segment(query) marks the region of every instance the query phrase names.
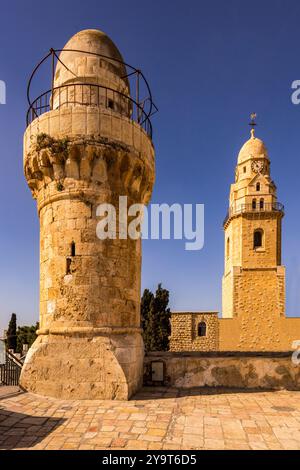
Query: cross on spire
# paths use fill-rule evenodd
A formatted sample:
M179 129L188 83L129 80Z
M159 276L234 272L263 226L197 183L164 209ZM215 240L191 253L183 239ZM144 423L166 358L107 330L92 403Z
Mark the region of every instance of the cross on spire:
M250 118L251 120L249 124L249 125L251 128L251 137L254 138L254 130L256 125L258 124L256 122L257 114L254 112L250 114Z

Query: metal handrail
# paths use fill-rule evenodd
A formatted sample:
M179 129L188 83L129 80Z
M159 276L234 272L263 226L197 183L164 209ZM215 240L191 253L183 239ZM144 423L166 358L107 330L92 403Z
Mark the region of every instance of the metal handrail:
M23 364L21 360L17 357L16 358L15 354L8 350L7 349L6 353L9 358L10 359L17 365L21 367L23 366Z
M153 101L149 84L141 70L136 68L120 59L97 53L88 51L71 49L55 49L51 48L49 52L37 65L34 69L29 79L27 89L27 99L29 104L29 108L27 114L27 125L40 115L52 109L51 96L55 90L63 87L76 85L87 86L97 86L114 92L125 98L132 103L133 112L130 118L135 121L144 128L150 137L152 137L152 124L149 118L159 110ZM128 81L129 77L134 77L136 80L135 86L136 94L135 100L129 96L110 88L95 84L79 83L62 85L59 87L54 87L55 61L59 62L68 70L74 74L62 61L58 54L62 52L68 52L81 53L95 56L124 65L127 74L122 77ZM48 59L51 59L51 89L41 94L33 100L31 98L31 88L32 82L37 73L40 68ZM140 98L142 84L144 84L144 88L147 96ZM78 104L89 105L93 105L84 102ZM149 110L145 111L145 102ZM41 103L44 99L44 104Z
M115 98L117 97L126 102L126 113L121 105L119 106L118 113L127 116L138 123L147 133L152 138L152 125L148 115L140 105L133 99L129 96L112 88L97 84L91 83L72 83L70 84L65 84L48 90L35 99L31 104L27 112L26 123L27 121L27 126L35 119L46 112L54 109L58 109L63 106L73 104L73 105L96 106L102 106L108 109L113 109L110 104L111 100L115 104L120 104ZM58 92L58 104L57 108L53 108L54 96L54 92ZM62 92L65 88L66 92L66 99L61 102ZM68 92L69 89L73 89L75 99L72 98ZM79 100L76 99L77 94L76 90L80 89L81 91ZM105 91L105 96L101 96L100 91L101 89ZM96 90L96 100L92 92ZM109 92L112 97L107 96ZM104 102L100 99L104 97Z
M0 364L0 385L13 386L19 384L19 380L23 364L11 353L8 351L6 351L6 360L5 364Z
M278 202L273 202L275 203L264 203L262 207L258 204L255 208L252 204L242 204L237 207L233 207L229 209L224 220L223 225L225 225L230 218L237 215L244 213L255 213L253 214L268 212L284 212L284 206L283 204Z

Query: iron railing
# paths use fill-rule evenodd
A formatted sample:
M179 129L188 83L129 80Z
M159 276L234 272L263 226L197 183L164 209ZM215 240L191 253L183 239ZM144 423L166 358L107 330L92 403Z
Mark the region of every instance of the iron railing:
M57 109L61 106L66 106L70 104L76 104L88 106L98 106L113 110L127 116L144 128L148 135L152 138L152 125L149 118L159 110L153 101L149 84L141 70L134 67L119 59L101 54L82 50L62 49L55 49L51 48L49 52L37 65L34 69L30 77L27 88L27 98L29 105L26 121L28 125L40 115L53 109ZM122 78L128 85L128 95L108 87L92 83L81 83L76 80L76 76L62 61L58 54L62 52L80 53L88 55L96 56L108 61L123 65L125 74ZM51 86L47 91L40 94L35 99L31 99L32 84L41 67L50 61L51 71ZM74 76L75 82L66 84L56 87L54 85L55 68L57 61L63 66ZM133 99L130 95L130 89L134 90L135 96Z
M111 88L96 84L84 83L72 83L53 88L45 92L33 101L28 109L26 118L27 126L35 119L41 115L51 110L61 108L70 105L77 105L98 107L100 106L126 116L135 121L142 127L151 138L152 136L152 125L149 117L144 110L136 101L126 94L117 91Z
M0 364L0 385L13 386L18 385L21 372L22 368L22 362L18 360L18 358L8 351L6 351L6 360L5 364Z
M267 212L279 212L283 213L284 211L284 206L283 204L278 202L270 203L263 203L261 206L259 202L257 206L253 206L252 204L242 204L237 207L233 207L228 211L224 220L223 225L225 225L231 217L244 213L261 214Z

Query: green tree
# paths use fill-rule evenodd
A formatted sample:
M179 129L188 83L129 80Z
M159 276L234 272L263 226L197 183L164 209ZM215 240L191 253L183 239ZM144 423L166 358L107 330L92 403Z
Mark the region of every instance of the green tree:
M170 309L168 308L169 298L169 291L163 288L161 284L159 284L157 289L155 295L147 289L144 291L141 302L141 312L143 333L143 337L146 351L167 351L169 348L169 337L171 332L170 317Z
M168 308L169 300L169 291L163 288L160 283L156 291L154 302L155 306L155 321L156 339L155 350L160 351L167 351L169 348L169 337L171 333L170 315L170 309Z
M17 343L17 333L16 335L17 329L17 318L15 313L12 313L10 321L8 326L7 335L7 348L16 351Z
M143 295L141 299L141 324L143 331L143 335L144 343L148 342L148 340L146 336L148 321L149 323L149 315L151 302L154 298L153 294L149 289L145 289Z
M37 336L36 331L39 327L39 323L36 323L36 325L18 327L17 332L17 343L16 352L21 353L22 353L24 344L28 344L30 348Z

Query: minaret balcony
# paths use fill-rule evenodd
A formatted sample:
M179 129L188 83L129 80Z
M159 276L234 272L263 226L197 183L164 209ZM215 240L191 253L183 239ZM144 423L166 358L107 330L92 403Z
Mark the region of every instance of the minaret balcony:
M96 84L90 83L72 83L53 88L45 92L32 102L27 112L27 127L35 119L41 115L51 110L65 107L78 105L85 106L102 107L128 117L132 120L137 122L146 132L152 138L152 125L148 115L145 111L142 106L129 96L111 88ZM54 96L54 106L52 103L52 96Z
M273 212L280 213L283 217L284 213L284 205L279 202L272 203L264 203L264 205L260 207L260 206L255 207L251 204L241 204L236 207L233 207L229 209L223 223L223 226L226 226L229 221L234 217L246 213L253 214L254 216L271 212L269 213Z
M27 126L43 114L54 110L72 107L87 107L98 108L100 112L110 113L126 117L143 128L147 135L152 139L152 125L150 119L158 110L152 99L150 87L142 71L124 62L121 57L108 56L92 51L65 48L63 49L52 49L39 63L35 68L29 80L27 90L27 98L29 105L27 116ZM72 55L82 54L87 59L92 59L98 66L97 76L88 69L83 67L82 72L82 77L77 76L63 61L64 53L70 61ZM33 100L31 98L32 84L42 67L46 66L49 61L51 70L51 87ZM130 96L130 89L135 90L135 97ZM76 70L76 59L72 63ZM58 78L61 74L66 79ZM100 64L107 62L106 67ZM117 73L121 66L122 72ZM58 65L61 70L57 70Z

